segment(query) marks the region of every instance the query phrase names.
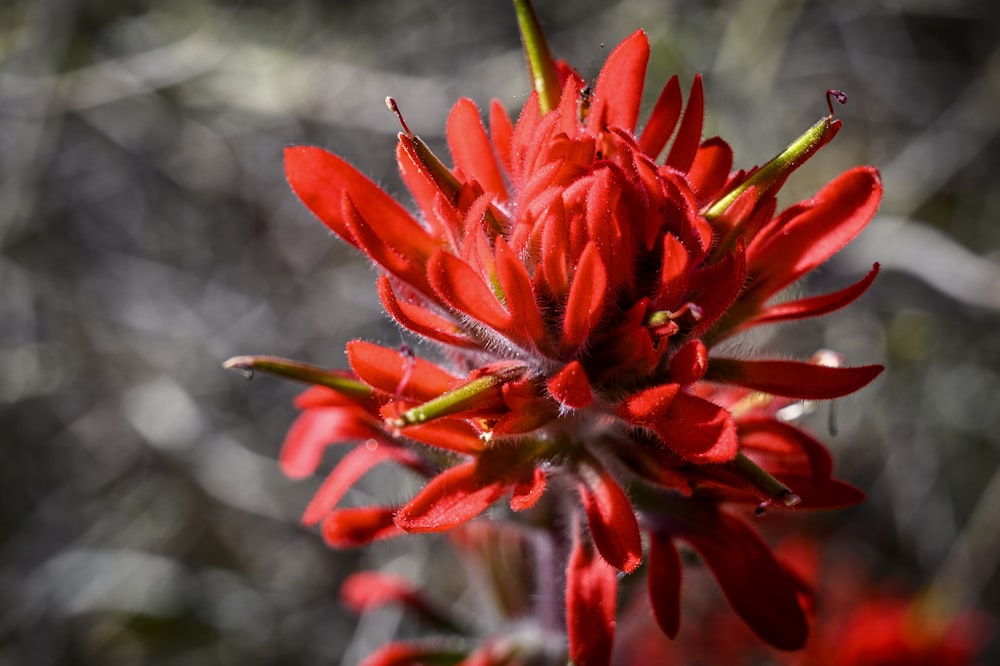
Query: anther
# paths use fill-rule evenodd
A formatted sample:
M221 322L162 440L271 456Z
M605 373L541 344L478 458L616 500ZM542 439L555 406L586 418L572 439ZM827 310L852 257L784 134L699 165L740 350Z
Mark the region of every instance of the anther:
M833 99L835 99L840 105L846 104L848 98L846 93L838 89L829 89L826 94L830 116L834 116Z
M415 136L408 127L394 98L390 97L386 97L385 102L388 109L395 114L406 135L411 138Z

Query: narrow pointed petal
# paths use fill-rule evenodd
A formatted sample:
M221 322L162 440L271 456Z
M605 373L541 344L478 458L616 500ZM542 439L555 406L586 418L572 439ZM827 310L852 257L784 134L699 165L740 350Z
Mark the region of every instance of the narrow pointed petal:
M792 650L801 648L806 641L808 630L806 619L798 600L797 589L794 582L758 535L739 519L718 511L713 511L711 520L695 528L685 530L682 536L695 548L709 566L733 609L760 637L772 645L781 649Z
M577 361L572 361L551 377L547 383L547 387L552 396L564 406L574 409L582 409L590 405L593 400L593 391L582 365Z
M490 136L499 159L504 169L511 174L511 144L514 127L508 115L502 105L496 100L492 100L490 106Z
M386 461L394 461L414 467L419 467L423 462L415 453L386 442L378 442L370 440L374 446L358 446L345 455L326 479L307 507L301 519L303 525L310 526L317 524L332 511L343 496L358 480L374 467Z
M682 104L682 98L678 76L673 75L661 92L648 121L637 141L642 152L654 158L662 151L673 132L680 115Z
M482 513L508 490L510 484L502 479L494 478L485 472L475 460L449 468L430 481L412 500L399 510L395 517L396 525L408 532L436 532L450 529L468 521Z
M609 666L614 638L617 588L617 572L580 539L579 528L574 528L573 551L570 556L567 571L566 606L570 656L574 663L580 666Z
M467 98L462 98L453 106L447 122L446 134L449 147L456 166L468 177L474 178L484 190L503 200L507 197L506 187L494 154L492 145L481 122L478 110L473 101Z
M444 344L467 348L478 346L477 342L465 334L461 326L452 319L437 314L423 307L399 300L396 295L387 276L383 275L378 277L377 286L380 299L386 310L398 324L413 332Z
M484 281L481 275L459 257L443 251L438 251L431 258L427 266L428 278L435 291L442 300L457 311L499 331L506 329L510 324L511 316L498 301L491 289Z
M793 361L744 361L732 359L712 358L706 378L710 381L729 383L778 396L814 400L838 398L852 393L864 387L882 372L884 366L874 365L851 367L832 367Z
M629 574L640 564L642 552L641 537L634 511L625 493L609 473L594 462L581 471L581 480L577 485L588 520L590 530L599 553L610 565Z
M872 218L881 200L882 188L878 172L872 167L859 167L846 172L827 185L813 198L803 204L803 211L766 235L768 228L763 229L747 251L750 270L755 279L752 289L756 298L763 300L826 261L860 233Z
M565 354L575 354L584 344L590 332L599 321L603 313L605 294L607 287L607 274L595 244L587 243L573 277L563 320L563 334L559 349Z
M497 273L502 288L507 300L507 310L518 314L511 321L519 338L529 340L536 349L545 353L551 348L529 275L524 265L517 257L502 236L498 236L495 242L495 249Z
M291 479L301 479L315 473L329 444L355 440L362 440L381 437L382 433L378 423L368 414L360 409L339 407L307 409L295 421L285 437L279 460L282 471Z
M879 271L879 264L876 263L868 274L857 282L839 291L818 296L782 303L768 307L759 315L745 323L741 328L820 316L837 310L853 302L866 292L873 282Z
M690 168L696 155L701 139L704 111L704 99L701 75L696 75L693 81L686 107L676 136L667 157L666 165L681 172L687 172Z
M407 427L405 433L407 438L415 440L436 448L461 454L472 455L480 453L485 445L479 431L466 420L458 418L442 418L419 425L411 425Z
M356 245L353 235L347 228L342 211L342 202L345 194L355 201L362 218L379 221L380 226L399 230L402 235L412 235L414 245L419 246L426 234L404 208L381 189L344 160L320 148L301 146L285 148L286 175L294 192L317 217L335 232L349 242ZM424 246L424 251L430 250L429 246Z
M375 262L386 270L425 294L432 294L427 282L424 265L434 246L420 247L419 243L409 244L404 240L406 236L394 236L390 227L382 228L377 232L364 217L351 198L345 194L343 205L343 216L345 223L355 240L355 244ZM422 229L418 232L432 243L430 238Z
M599 75L594 88L592 102L587 121L589 130L595 135L608 126L616 126L631 130L635 128L638 116L647 64L649 57L649 41L644 31L638 30L628 37L611 52Z
M654 531L650 536L649 570L647 582L652 609L657 623L666 636L672 639L676 638L680 626L681 564L679 555L669 536Z
M321 530L326 543L335 548L349 548L363 546L372 542L404 534L394 524L393 519L396 509L391 507L363 507L335 510L324 519Z
M461 380L432 363L421 358L415 358L398 349L394 349L355 339L347 344L347 357L351 367L363 381L373 387L391 395L398 393L402 396L419 401L430 400L460 384Z

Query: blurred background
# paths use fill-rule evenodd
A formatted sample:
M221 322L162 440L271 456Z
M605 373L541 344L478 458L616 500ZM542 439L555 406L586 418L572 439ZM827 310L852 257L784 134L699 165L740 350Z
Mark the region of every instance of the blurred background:
M318 481L290 483L274 462L299 387L263 376L250 383L220 366L235 354L268 353L342 367L344 343L358 336L396 346L401 339L378 308L373 271L308 214L284 183L282 148L293 143L329 147L404 199L392 156L398 122L382 105L387 94L396 97L412 129L446 155L441 138L448 109L459 96L473 97L483 109L494 96L516 113L530 89L508 0L224 1L5 0L0 12L0 664L352 664L394 631L390 618L367 630L337 602L338 585L349 572L374 563L418 573L434 542L418 538L361 552L334 552L296 522ZM995 620L1000 609L1000 100L1000 4L987 0L715 0L536 1L555 52L592 79L612 46L639 26L652 38L647 104L671 74L706 76L706 136L720 134L733 145L739 167L764 162L825 113L828 87L848 91L841 134L788 183L784 204L795 202L850 165L869 162L881 168L887 193L879 215L862 237L803 286L810 294L846 285L880 261L884 271L868 295L847 310L752 341L761 348L807 356L822 346L842 351L848 363L884 362L889 370L870 388L836 405L837 437L826 434L826 409L816 412L814 426L833 449L839 474L870 494L866 505L816 518L837 549L863 561L876 578L915 592L932 589L955 608L977 606ZM995 641L986 658L1000 658Z

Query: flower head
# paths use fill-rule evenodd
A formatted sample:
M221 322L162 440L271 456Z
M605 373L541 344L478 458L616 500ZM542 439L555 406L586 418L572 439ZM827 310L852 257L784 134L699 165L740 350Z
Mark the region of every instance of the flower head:
M812 198L777 212L776 195L788 175L834 136L841 125L830 113L765 166L734 170L732 149L721 138L702 139L702 80L696 76L684 105L677 76L668 81L642 128L637 124L650 43L640 30L612 50L591 91L571 67L551 59L528 3L516 2L535 87L515 123L497 101L489 109L488 131L471 99L459 100L446 121L450 168L403 124L395 157L418 212L414 215L342 159L318 147L289 147L285 153L287 177L295 193L324 224L371 259L379 269L378 292L386 311L401 327L438 346L438 363L399 349L356 340L346 347L350 371L330 371L269 357L242 357L229 361L314 383L297 401L302 413L287 436L280 461L291 477L312 474L330 443L362 443L341 459L305 512L305 524L320 524L329 544L348 547L408 532L440 531L462 525L505 497L513 513L533 508L544 496L573 492L590 536L574 527L566 596L571 656L578 662L605 662L611 646L616 571L633 572L643 559L641 528L649 531L649 579L656 618L667 634L677 633L680 566L674 541L684 540L707 561L736 611L763 637L779 647L800 647L807 631L795 581L732 507L763 504L816 508L850 504L862 498L857 490L832 478L830 457L818 441L775 416L792 401L837 398L862 388L880 372L880 366L844 367L814 360L742 360L715 353L719 342L751 327L828 313L858 298L878 271L836 293L774 304L773 297L838 251L864 228L878 206L882 187L876 170L860 166L837 177ZM345 491L373 466L392 460L428 478L420 492L403 506L336 508Z

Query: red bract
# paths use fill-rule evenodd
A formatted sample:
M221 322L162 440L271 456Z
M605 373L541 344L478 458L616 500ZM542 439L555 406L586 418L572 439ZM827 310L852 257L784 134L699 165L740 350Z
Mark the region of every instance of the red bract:
M841 123L828 115L766 165L732 172L733 152L721 138L701 139L704 99L700 77L695 79L685 106L676 76L665 87L643 128L636 127L650 45L639 30L612 51L591 92L568 64L552 62L527 3L517 3L536 88L514 123L495 101L490 107L488 132L472 100L459 100L447 121L447 139L454 165L449 169L403 122L397 153L400 171L418 209L415 216L342 159L320 148L293 146L285 152L287 177L295 193L324 224L371 259L379 269L378 292L386 310L401 327L441 348L442 365L360 340L348 345L350 374L249 357L231 361L322 385L306 393L282 454L283 467L293 477L313 473L328 443L364 443L341 460L306 513L305 523L319 523L333 545L354 545L400 533L448 530L475 517L506 495L513 511L524 511L543 499L546 488L576 489L599 560L579 544L569 565L568 605L571 654L606 654L611 643L592 649L580 644L582 599L607 594L604 563L630 573L641 561L640 521L653 532L652 595L663 629L675 634L679 570L671 540L685 541L706 559L738 613L764 638L785 649L802 645L806 629L792 583L754 532L726 508L739 502L828 507L856 502L861 493L832 478L829 457L821 444L773 416L790 399L830 399L856 391L879 374L880 366L830 367L811 362L732 359L715 355L715 344L751 326L824 314L852 302L866 290L877 271L841 291L790 303L771 303L776 294L833 255L862 230L874 213L882 193L879 175L869 166L848 170L810 199L776 212L776 194L788 175L835 135ZM396 511L380 507L336 509L347 488L374 465L391 460L429 477L422 491Z

